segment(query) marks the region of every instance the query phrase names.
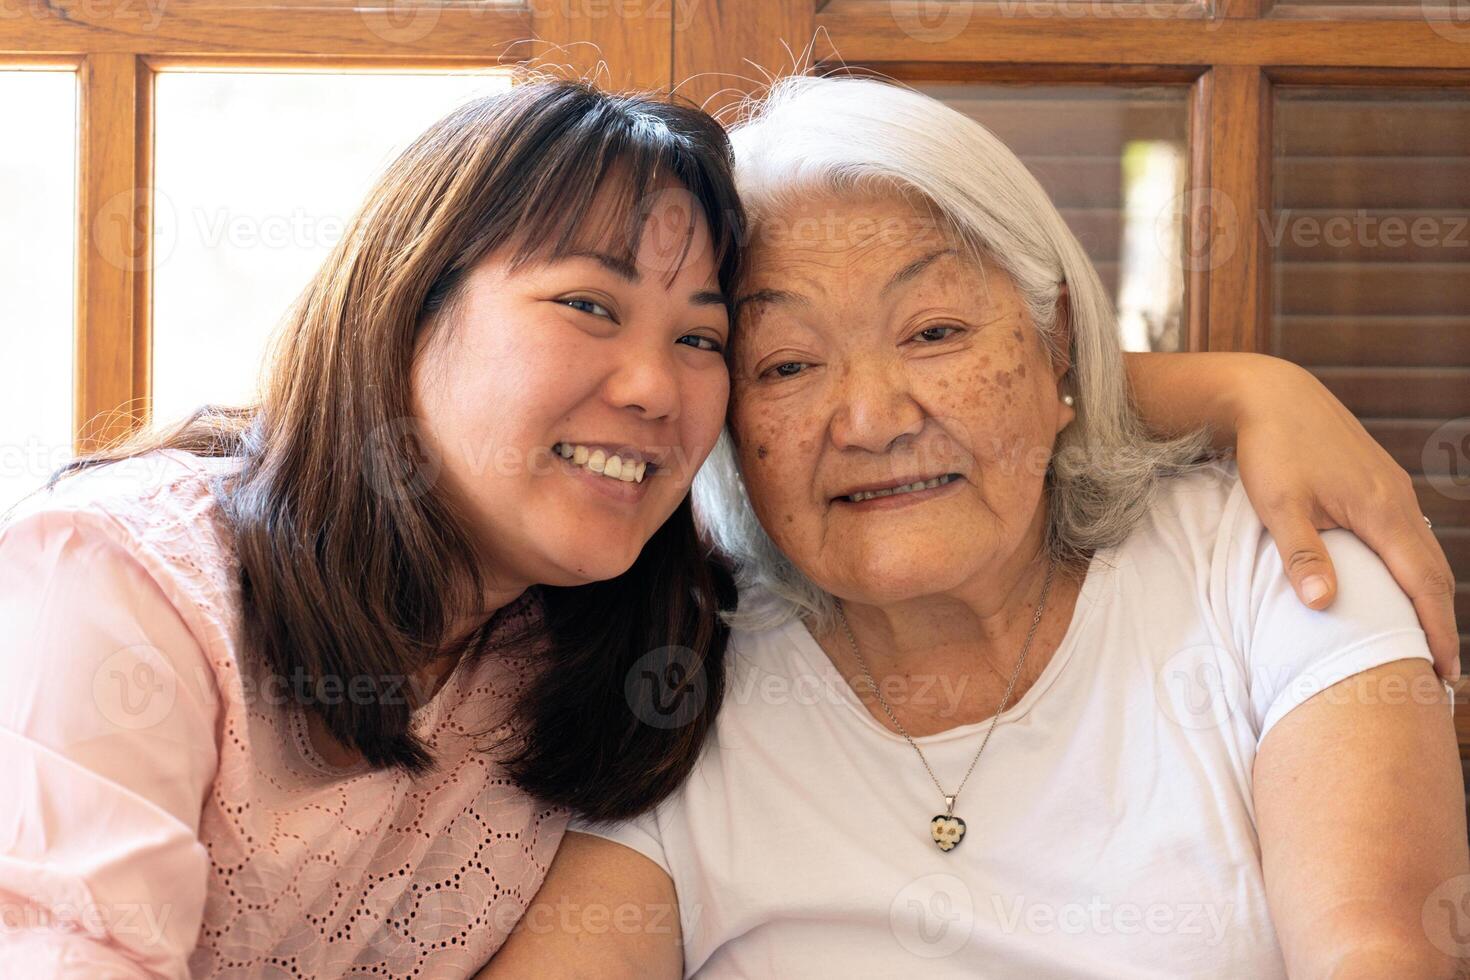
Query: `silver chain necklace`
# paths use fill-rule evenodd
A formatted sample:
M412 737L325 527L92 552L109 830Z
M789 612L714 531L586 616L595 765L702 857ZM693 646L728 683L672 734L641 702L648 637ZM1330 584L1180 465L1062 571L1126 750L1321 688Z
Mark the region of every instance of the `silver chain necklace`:
M835 600L842 626L870 690L878 700L888 718L916 752L946 804L946 813L932 817L930 827L931 837L940 850L946 852L953 850L963 840L967 826L963 819L954 815L954 804L975 766L1008 703L1042 616L1051 584L1055 563L1053 558L1048 564L1040 599L1007 689L983 740L959 786L953 794L946 793L922 751L907 730L897 718L876 684L864 659L849 625L840 599Z

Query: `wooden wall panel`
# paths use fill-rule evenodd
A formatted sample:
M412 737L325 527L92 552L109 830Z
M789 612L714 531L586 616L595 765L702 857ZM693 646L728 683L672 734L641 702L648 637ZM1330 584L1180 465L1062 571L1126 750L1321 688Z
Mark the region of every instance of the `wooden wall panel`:
M1470 588L1470 569L1451 543L1455 535L1470 528L1470 503L1459 484L1470 461L1445 423L1470 418L1470 189L1465 157L1470 150L1470 79L1439 76L1442 87L1371 84L1347 74L1328 85L1293 85L1289 72L1280 72L1272 138L1273 182L1270 234L1279 241L1269 275L1275 296L1268 349L1305 365L1357 415L1391 455L1415 477L1421 508L1432 520L1458 579L1457 608L1464 609Z
M1278 337L1273 346L1279 355L1297 362L1327 366L1371 366L1389 363L1411 366L1433 367L1451 363L1470 363L1470 333L1462 316L1386 317L1349 314L1329 317L1287 315L1278 317L1275 326Z

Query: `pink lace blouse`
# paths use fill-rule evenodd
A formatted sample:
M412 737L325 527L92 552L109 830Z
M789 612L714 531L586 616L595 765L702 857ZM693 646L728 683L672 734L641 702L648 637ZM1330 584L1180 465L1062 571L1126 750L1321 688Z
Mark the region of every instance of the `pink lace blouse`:
M503 712L536 667L539 650L493 649L474 665L456 670L413 720L439 764L427 777L333 765L316 750L297 692L253 683L240 664L236 562L207 479L230 462L159 452L84 473L26 501L0 528L0 751L4 759L0 802L0 974L27 977L457 977L475 972L500 945L537 890L563 833L568 814L527 796L511 783L477 734L506 732ZM543 613L534 589L500 612L497 633Z

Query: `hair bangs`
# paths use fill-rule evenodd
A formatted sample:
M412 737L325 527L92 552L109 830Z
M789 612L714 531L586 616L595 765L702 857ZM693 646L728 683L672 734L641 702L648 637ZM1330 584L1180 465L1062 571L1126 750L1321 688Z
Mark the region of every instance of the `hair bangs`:
M708 226L717 276L726 295L732 290L745 225L743 212L719 193L686 139L658 120L623 117L617 126L589 117L560 134L548 148L546 168L522 204L516 227L527 230L511 244L512 267L592 252L604 254L636 269L643 241L664 192L678 187L692 195ZM671 283L689 259L698 233L694 209L690 209L677 259L669 267L666 283Z

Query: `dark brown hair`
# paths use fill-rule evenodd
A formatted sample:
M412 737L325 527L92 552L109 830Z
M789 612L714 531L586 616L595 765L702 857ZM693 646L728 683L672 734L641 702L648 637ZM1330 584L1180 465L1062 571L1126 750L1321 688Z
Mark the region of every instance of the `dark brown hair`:
M420 340L447 317L466 274L482 257L505 245L515 266L573 249L599 190L613 192L611 213L623 217L630 259L644 227L639 203L670 180L685 187L703 207L723 293L733 294L745 221L732 180L732 152L720 124L696 109L647 97L611 95L580 81L536 80L468 104L435 124L390 165L282 325L260 403L242 408L207 406L163 435L143 435L67 464L54 477L163 448L241 460L216 486L240 561L245 649L276 677L399 679L442 655L473 657L481 652L493 620L482 617L483 576L454 505L424 474L423 443L413 430L409 371ZM674 790L690 770L722 700L727 632L717 614L736 602L729 571L700 539L687 496L625 574L578 587L536 586L545 607L546 662L514 708L520 734L505 760L511 775L529 792L597 818L627 817L648 808ZM410 698L311 699L309 704L335 738L376 766L424 772L433 759L411 728ZM466 636L449 636L450 625L468 614L484 620ZM694 706L669 723L664 697ZM648 674L665 686L661 691L629 680Z

